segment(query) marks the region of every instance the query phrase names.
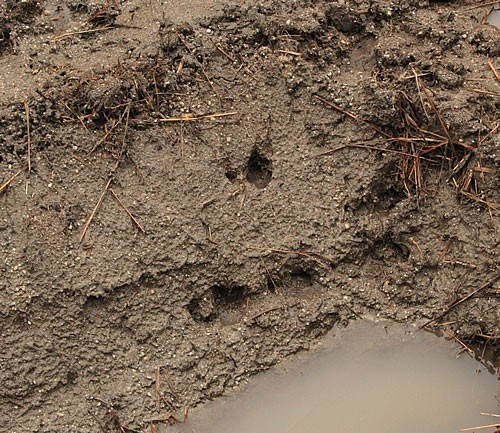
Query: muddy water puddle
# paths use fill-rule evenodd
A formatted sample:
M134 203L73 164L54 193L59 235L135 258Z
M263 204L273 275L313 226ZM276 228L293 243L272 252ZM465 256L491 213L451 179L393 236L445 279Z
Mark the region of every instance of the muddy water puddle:
M206 405L191 414L189 426L176 426L172 431L207 433L348 433L367 431L374 433L455 433L461 428L491 424L500 420L480 413L499 413L498 392L498 381L485 367L466 354L457 357L459 348L453 343L425 332L396 325L362 322L327 338L322 348L302 355L252 379L244 390Z
M488 17L488 23L494 26L498 29L500 29L500 6L495 6L491 12Z

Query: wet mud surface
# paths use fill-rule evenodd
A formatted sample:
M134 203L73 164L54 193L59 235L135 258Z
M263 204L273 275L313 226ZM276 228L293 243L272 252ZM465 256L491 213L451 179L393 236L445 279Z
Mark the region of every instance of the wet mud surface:
M267 1L232 4L225 1L1 1L0 6L0 377L0 430L12 432L150 431L171 415L181 420L185 409L212 399L291 354L307 349L331 329L368 315L434 328L486 354L498 368L499 306L498 230L499 184L499 119L498 30L487 23L488 8L471 1Z

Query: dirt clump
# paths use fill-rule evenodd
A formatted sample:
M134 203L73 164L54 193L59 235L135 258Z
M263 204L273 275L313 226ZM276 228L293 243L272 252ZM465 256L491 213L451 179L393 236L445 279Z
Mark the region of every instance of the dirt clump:
M260 2L198 1L183 2L131 0L127 1L0 2L0 292L1 354L0 426L8 432L141 431L181 417L184 410L216 397L291 354L311 348L328 330L368 315L427 326L491 356L483 362L498 369L499 308L498 227L499 186L498 117L498 30L483 21L488 7L478 8L476 2L264 0Z

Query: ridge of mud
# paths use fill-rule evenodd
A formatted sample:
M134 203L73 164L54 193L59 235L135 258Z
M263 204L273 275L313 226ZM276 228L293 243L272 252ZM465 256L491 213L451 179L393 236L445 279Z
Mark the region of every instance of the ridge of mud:
M418 323L437 317L457 300L490 281L491 285L446 315L447 331L467 344L474 342L493 350L493 365L498 365L498 276L498 135L491 133L498 122L498 85L487 62L498 53L497 32L468 11L467 1L456 5L418 0L385 2L263 1L258 5L214 7L207 16L182 24L159 13L162 5L137 1L115 3L111 12L104 2L61 2L71 24L104 11L116 28L65 38L53 45L56 28L20 42L16 52L3 51L2 63L28 55L31 70L41 70L28 99L32 172L22 171L0 193L1 319L2 331L0 422L9 431L118 431L124 426L140 430L152 413L177 412L215 397L290 354L307 349L330 329L366 314ZM3 182L25 166L28 154L25 104L2 96L0 106L0 178ZM100 194L104 198L82 243L79 239ZM146 230L143 234L108 190L107 184ZM53 3L45 2L46 14L34 19L34 27L51 17ZM207 114L205 120L176 122L166 120ZM415 178L415 154L421 150L421 176ZM435 138L444 136L442 121L452 136L447 146ZM408 143L386 139L390 137L426 138ZM11 86L23 90L25 83L21 74ZM321 103L317 96L339 107L343 112ZM8 17L13 30L20 23L17 17ZM161 399L154 393L159 372ZM354 121L345 112L353 113L366 124ZM149 20L150 26L138 29L136 24ZM216 118L213 113L238 113Z

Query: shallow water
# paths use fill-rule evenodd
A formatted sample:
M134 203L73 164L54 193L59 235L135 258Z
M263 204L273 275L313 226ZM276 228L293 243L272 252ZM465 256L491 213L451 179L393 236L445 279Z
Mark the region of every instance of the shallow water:
M500 29L500 8L494 8L490 14L489 13L488 20L489 24L493 25L494 26L498 29Z
M495 396L498 392L498 380L480 364L464 353L456 360L458 349L455 344L422 331L409 330L396 325L387 325L364 322L331 336L320 350L302 355L252 379L244 391L208 404L191 415L189 428L177 426L173 431L208 433L355 433L366 431L374 433L453 433L462 428L494 423L500 420L480 413L499 413L499 405Z

